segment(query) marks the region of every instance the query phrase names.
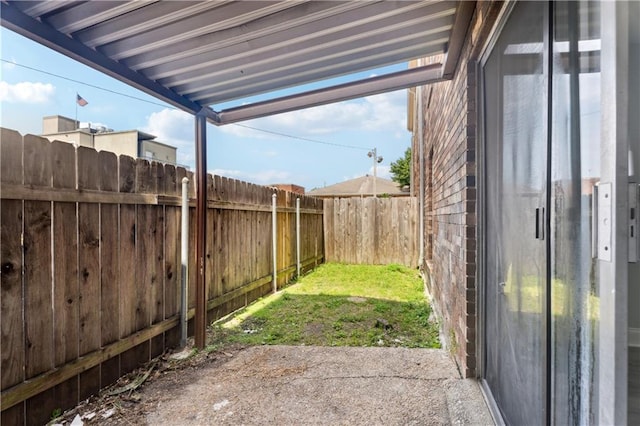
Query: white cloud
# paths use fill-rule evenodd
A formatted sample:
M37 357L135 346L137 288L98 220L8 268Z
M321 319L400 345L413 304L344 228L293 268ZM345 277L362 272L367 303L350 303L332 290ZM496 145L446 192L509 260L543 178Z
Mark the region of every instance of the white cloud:
M156 136L158 141L178 147L177 156L177 163L194 168L194 130L193 117L185 112L166 108L160 111L152 113L147 119L147 123L141 130Z
M348 101L320 106L253 120L245 124L249 126L298 136L315 137L345 130L354 131L380 131L391 132L395 138L406 133L406 90L393 92L370 96L358 100ZM241 137L252 137L273 138L278 136L267 133L260 132L237 125L221 126L222 131Z
M390 166L382 165L378 165L376 168L376 173L377 177L387 179L391 179ZM371 166L368 172L369 175L373 176L373 166Z
M372 116L366 124L372 128L366 130L387 130L395 132L399 130L406 134L406 91L402 91L390 92L367 97L364 99L372 106L373 112Z
M286 171L272 170L267 170L255 172L248 172L239 170L221 169L215 169L208 172L213 174L241 180L263 185L278 183L286 183L292 180L292 174Z
M51 100L55 92L55 86L49 83L31 82L21 82L13 84L10 84L4 81L0 81L0 102L17 103L22 103L39 104L46 103Z

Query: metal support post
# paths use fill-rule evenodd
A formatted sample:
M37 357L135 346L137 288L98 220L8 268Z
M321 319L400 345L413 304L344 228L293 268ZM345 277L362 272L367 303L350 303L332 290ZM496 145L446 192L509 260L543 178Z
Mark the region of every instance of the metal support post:
M273 293L277 292L277 195L275 192L272 196L272 240L273 262Z
M206 138L206 115L202 113L198 113L195 117L196 172L196 190L197 188L196 203L196 284L195 331L194 335L195 341L195 346L200 349L204 349L206 337L206 290L205 271L206 235L206 221L207 199L206 185L207 181Z
M300 200L299 196L296 200L296 257L297 273L297 277L300 277L301 271L301 251L300 242L301 238L300 233Z
M425 189L424 144L424 134L423 99L422 87L417 87L416 89L417 109L418 138L419 156L419 238L419 256L418 265L421 272L424 268L425 258Z
M181 334L180 347L186 346L187 337L188 311L188 257L189 249L188 245L189 239L189 210L188 187L189 179L185 176L182 180L182 197L181 220Z

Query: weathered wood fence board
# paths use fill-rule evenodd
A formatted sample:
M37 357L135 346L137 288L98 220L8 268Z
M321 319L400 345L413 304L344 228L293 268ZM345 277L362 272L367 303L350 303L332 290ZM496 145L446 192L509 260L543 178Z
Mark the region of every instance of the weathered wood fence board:
M327 261L357 264L382 264L397 263L416 268L418 260L418 225L417 218L418 210L417 199L413 197L369 198L324 199L324 217L325 257Z
M181 272L181 191L183 177L190 178L189 287L189 318L193 318L195 302L195 187L192 173L182 168L80 147L0 129L1 259L1 396L2 424L28 424L47 423L54 408L68 408L180 341L179 323ZM206 273L208 318L213 321L272 291L272 224L271 202L274 189L211 175L206 186L208 191ZM295 198L291 193L277 191L278 249L277 275L280 288L296 274ZM301 196L301 252L304 271L324 261L322 200Z
M101 250L100 259L101 335L101 348L118 341L120 337L120 305L124 302L120 294L120 278L118 273L120 268L120 255L119 250ZM100 247L120 247L119 216L119 206L112 204L100 204ZM118 192L118 164L118 159L115 154L107 152L99 152L98 159L101 178L101 190ZM118 379L120 371L120 357L116 356L112 359L105 361L101 366L101 386L109 385Z
M54 327L54 358L55 366L58 367L77 359L79 355L78 349L79 299L78 264L77 251L78 247L76 203L64 202L53 202L53 244L52 251L57 254L54 258L53 272L54 303L53 310L55 323L64 324L64 327ZM74 161L74 148L70 144L59 142L50 144L52 167L60 172L52 175L52 188L75 189L76 181L76 169ZM71 404L78 399L79 389L76 381L69 379L54 388L54 397L64 405ZM50 402L44 401L46 409L50 408Z
M1 258L0 291L0 322L2 351L1 352L0 381L2 389L6 389L23 382L25 378L24 369L25 356L24 345L24 291L22 279L23 264L21 242L22 236L23 208L24 204L22 200L3 200L0 208L1 232L0 254ZM4 182L18 184L23 184L22 151L22 137L16 132L5 129L0 129L2 141L0 148L0 179ZM1 424L24 423L24 409L21 404L2 412Z

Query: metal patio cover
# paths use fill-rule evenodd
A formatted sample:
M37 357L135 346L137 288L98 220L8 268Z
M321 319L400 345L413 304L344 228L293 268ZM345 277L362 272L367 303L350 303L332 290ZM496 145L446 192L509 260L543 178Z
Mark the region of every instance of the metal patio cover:
M209 122L220 125L302 108L438 81L453 74L474 7L476 2L438 1L207 1L1 1L1 24L8 28L188 112L204 114ZM246 105L239 102L237 107L216 111L210 106L257 95L386 66L443 53L443 63L420 67L332 87Z

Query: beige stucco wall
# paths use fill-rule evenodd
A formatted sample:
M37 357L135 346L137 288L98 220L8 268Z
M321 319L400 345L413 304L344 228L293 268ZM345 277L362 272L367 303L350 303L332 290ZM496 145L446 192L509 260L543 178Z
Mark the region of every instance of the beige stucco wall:
M176 148L159 142L148 140L144 140L146 141L142 141L141 146L140 156L144 158L157 160L162 162L166 162L176 164ZM149 152L152 155L148 155Z
M135 158L138 156L138 151L137 147L138 143L138 131L130 131L128 132L98 133L94 135L94 146L97 151L108 151L113 152L119 155L126 155Z
M76 130L77 121L58 115L43 118L43 136L51 141L56 140L71 143L77 146L91 147L99 151L108 151L120 155L125 155L135 158L141 157L162 162L176 164L177 154L177 148L154 140L145 140L138 142L138 137L154 137L136 130L102 133L92 133L82 130Z
M41 135L51 141L57 140L59 141L71 143L77 146L93 147L93 138L91 134L86 132L78 131L63 133L45 134Z
M42 134L54 134L62 132L70 132L74 131L79 127L77 121L60 115L51 116L43 117L43 127Z

